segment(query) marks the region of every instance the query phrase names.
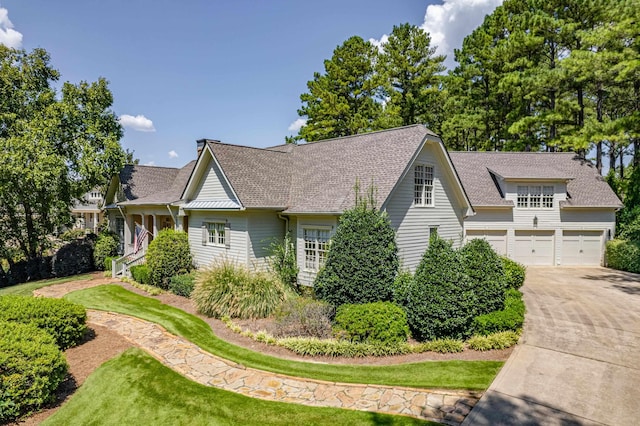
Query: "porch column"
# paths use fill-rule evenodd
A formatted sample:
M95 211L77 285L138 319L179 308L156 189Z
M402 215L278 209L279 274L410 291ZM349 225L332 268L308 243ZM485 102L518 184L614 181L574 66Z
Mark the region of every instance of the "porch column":
M153 236L156 237L158 233L157 220L157 218L156 214L153 214L152 217L152 224Z
M94 233L97 233L98 225L97 214L96 212L92 212L93 222L93 229Z

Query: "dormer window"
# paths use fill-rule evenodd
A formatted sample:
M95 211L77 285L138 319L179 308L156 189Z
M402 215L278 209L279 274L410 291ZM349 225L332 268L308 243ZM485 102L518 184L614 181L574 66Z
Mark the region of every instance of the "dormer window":
M517 186L517 208L530 208L534 209L543 208L553 208L553 204L554 186L548 186L532 185L528 186Z

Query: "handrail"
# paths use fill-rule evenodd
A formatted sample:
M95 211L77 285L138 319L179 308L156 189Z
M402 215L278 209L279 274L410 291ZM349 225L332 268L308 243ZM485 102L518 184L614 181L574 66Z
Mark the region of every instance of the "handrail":
M128 276L130 267L133 266L142 264L146 262L146 251L138 254L128 254L116 259L112 259L112 278L116 278L118 276Z

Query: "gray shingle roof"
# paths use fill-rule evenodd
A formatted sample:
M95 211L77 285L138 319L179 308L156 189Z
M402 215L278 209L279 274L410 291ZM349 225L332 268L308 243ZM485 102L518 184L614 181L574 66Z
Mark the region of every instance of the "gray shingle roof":
M591 162L580 159L575 153L506 152L450 152L451 157L473 206L512 206L513 203L504 199L491 173L507 179L569 179L567 186L568 199L561 207L622 207L622 203L597 171Z
M354 187L356 179L360 180L363 192L373 180L377 190L377 204L381 206L422 144L426 136L434 134L422 125L414 125L400 128L298 145L290 144L261 149L208 141L208 145L243 206L247 208L283 208L287 213L341 212L355 203Z
M125 195L126 201L118 203L122 205L159 204L168 204L180 200L182 192L196 163L195 159L180 169L176 168L136 165L126 165L120 173L119 177Z

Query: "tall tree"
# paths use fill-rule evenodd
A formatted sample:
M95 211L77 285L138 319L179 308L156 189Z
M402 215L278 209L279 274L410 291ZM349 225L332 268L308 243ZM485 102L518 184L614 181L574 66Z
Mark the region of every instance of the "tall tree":
M296 138L310 142L329 138L347 136L379 129L381 126L379 122L383 109L380 96L381 84L379 76L375 73L374 64L377 57L377 50L375 46L357 36L353 36L335 49L332 58L324 61L325 74L314 73L314 78L306 84L310 92L300 95L303 106L298 110L298 114L307 119L306 125L302 126Z
M101 185L124 165L125 154L118 142L123 133L115 115L110 109L113 100L104 78L92 83L82 82L76 85L64 82L59 98L51 85L59 78L59 72L51 67L48 53L42 49L36 49L29 53L0 46L0 163L2 167L0 174L0 235L3 254L18 249L28 259L41 256L48 247L49 237L56 228L72 223L70 208L73 201L91 189Z
M441 72L446 69L443 64L445 57L441 55L435 55L435 47L431 46L431 36L419 27L406 23L394 27L386 42L382 46L382 51L378 59L378 71L385 82L383 93L387 100L385 111L395 115L393 122L397 125L407 125L423 122L434 130L439 126L437 115L437 106L441 104L440 89Z

